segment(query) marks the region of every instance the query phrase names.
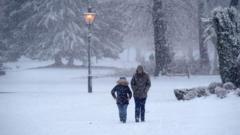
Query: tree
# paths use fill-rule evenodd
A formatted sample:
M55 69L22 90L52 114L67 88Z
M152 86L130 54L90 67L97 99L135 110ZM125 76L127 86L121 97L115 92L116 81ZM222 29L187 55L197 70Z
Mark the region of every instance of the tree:
M3 33L4 29L3 31L4 27L3 29L4 25L4 21L6 20L6 16L5 18L4 13L3 7L4 9L3 4L4 6L4 1L0 1L0 69L1 69L3 61L4 61L4 57L5 57L4 53L6 50L5 46L6 48L6 46L3 40L3 35L4 37Z
M114 58L114 59L118 58L118 54L123 51L122 42L123 42L124 34L125 30L124 29L126 16L124 16L124 15L119 8L120 3L117 1L106 1L108 2L104 2L96 4L95 6L97 13L97 18L95 24L94 30L95 34L95 39L93 44L94 46L93 50L95 51L95 56L98 58L107 57Z
M239 2L239 0L231 0L230 7L237 7Z
M204 41L204 25L202 21L203 17L204 19L204 14L206 7L205 9L205 5L204 1L200 0L198 0L198 22L199 34L198 32L199 38L199 45L200 61L200 69L202 73L208 74L210 69L210 64L208 52L208 48L205 42Z
M11 16L15 16L15 18L11 17L9 20L16 23L15 25L18 29L11 29L14 36L13 44L22 45L26 46L22 52L25 55L34 59L55 59L55 65L62 65L61 58L66 58L68 61L68 65L73 65L74 59L78 59L84 62L87 58L87 27L83 19L83 14L87 8L87 1L71 0L66 0L62 1L56 0L24 0L15 8L11 8ZM98 58L107 57L117 58L122 49L121 43L123 38L122 29L124 19L119 17L121 17L121 13L118 17L114 14L118 14L118 11L111 7L110 2L101 3L101 4L94 1L92 4L94 10L97 11L97 18L94 25L93 37L92 48L92 55ZM17 20L12 20L17 18Z
M165 35L167 29L166 24L163 8L163 4L161 0L154 0L153 3L153 10L152 14L153 18L154 36L155 52L155 56L156 64L154 76L158 76L161 70L163 74L164 69L165 71L167 67L167 64L169 64L170 55L170 51L168 46L167 43Z
M144 57L144 54L140 52L146 52L146 50L153 51L153 37L152 8L152 0L116 0L111 0L114 4L113 8L115 8L120 12L121 12L124 19L125 19L123 28L124 30L124 41L125 43L123 47L126 49L133 47L136 49L136 59L139 63L143 64L141 59L145 58ZM156 67L152 65L148 65L154 67Z
M25 47L25 45L21 44L21 41L17 40L16 37L16 33L19 32L17 25L22 16L23 15L19 15L15 16L14 13L17 9L18 10L21 5L21 2L24 2L24 0L20 2L21 1L11 1L3 0L1 1L0 2L0 46L0 63L6 62L9 61L14 61L18 59L23 53L22 53Z
M240 52L240 18L239 13L234 6L229 8L218 8L214 10L213 15L213 22L214 26L217 36L217 49L219 57L220 73L223 83L227 82L231 82L235 84L235 85L239 87L240 85L240 74L239 72L240 68L240 64L238 60Z
M205 13L204 19L202 19L205 27L204 28L204 43L208 45L213 45L214 54L212 63L209 65L211 65L211 69L210 74L217 74L219 73L219 69L218 56L216 46L217 48L217 36L213 25L212 16L212 10L219 6L224 7L228 6L230 2L230 0L206 0L206 4Z

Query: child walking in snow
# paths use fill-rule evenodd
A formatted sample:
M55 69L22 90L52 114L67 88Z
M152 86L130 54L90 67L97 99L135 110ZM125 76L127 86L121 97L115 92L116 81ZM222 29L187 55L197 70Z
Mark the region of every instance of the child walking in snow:
M112 89L111 93L113 97L116 101L118 108L119 112L119 116L120 120L122 123L126 123L127 117L127 109L129 102L130 98L131 100L132 94L132 93L128 85L129 84L126 78L124 77L119 77L121 78L117 81L117 85Z

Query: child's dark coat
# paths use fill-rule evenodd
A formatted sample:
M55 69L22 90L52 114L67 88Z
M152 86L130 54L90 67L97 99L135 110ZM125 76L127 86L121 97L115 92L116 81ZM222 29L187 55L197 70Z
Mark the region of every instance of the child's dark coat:
M132 95L132 93L129 87L128 88L128 83L124 82L121 82L121 81L112 89L111 93L114 99L115 98L117 102L117 104L125 105L123 104L129 104L129 100L131 99Z

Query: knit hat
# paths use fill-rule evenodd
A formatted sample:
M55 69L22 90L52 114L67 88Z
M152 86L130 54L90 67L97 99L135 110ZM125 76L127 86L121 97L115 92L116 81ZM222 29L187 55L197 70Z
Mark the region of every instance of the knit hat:
M127 80L126 77L120 77L119 81L120 80Z
M118 81L117 82L118 84L127 85L128 85L128 81L127 81L126 77L120 77Z

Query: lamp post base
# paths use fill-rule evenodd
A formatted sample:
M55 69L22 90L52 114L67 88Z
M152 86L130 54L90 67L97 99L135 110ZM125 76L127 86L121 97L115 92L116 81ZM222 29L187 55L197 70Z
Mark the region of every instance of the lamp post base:
M88 76L88 93L92 93L92 76Z

